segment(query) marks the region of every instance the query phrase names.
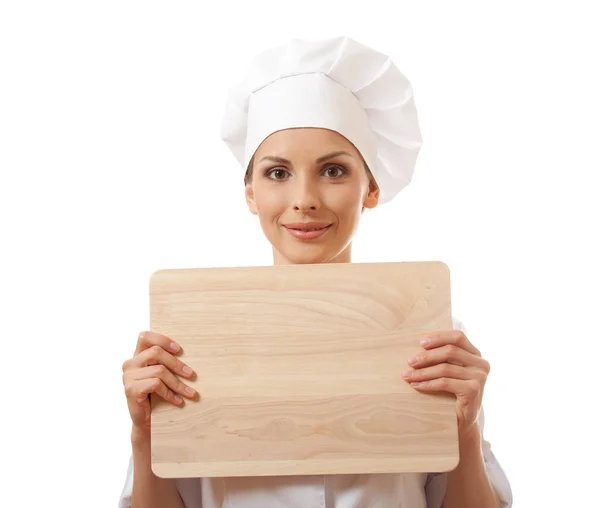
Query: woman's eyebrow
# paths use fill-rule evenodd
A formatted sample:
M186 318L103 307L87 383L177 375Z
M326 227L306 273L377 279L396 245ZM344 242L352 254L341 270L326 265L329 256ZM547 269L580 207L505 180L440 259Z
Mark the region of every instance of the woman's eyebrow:
M347 155L345 156L353 157L348 152L342 151L336 151L318 158L315 162L320 163L332 158L342 155Z
M347 155L345 156L353 157L348 152L342 151L338 151L319 157L316 161L317 163L321 163L332 158L342 155ZM278 163L285 164L291 164L291 161L281 157L275 156L265 156L259 161L261 162L267 160Z
M265 156L259 161L261 162L267 160L269 160L273 162L284 164L289 164L292 162L284 158L275 156Z

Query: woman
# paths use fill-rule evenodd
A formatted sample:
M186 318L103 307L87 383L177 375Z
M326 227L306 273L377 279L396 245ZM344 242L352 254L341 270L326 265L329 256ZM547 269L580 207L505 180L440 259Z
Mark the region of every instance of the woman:
M351 243L364 210L390 200L410 182L421 140L410 84L387 57L344 37L318 42L296 41L258 56L242 84L231 92L222 136L246 171L245 196L250 211L258 216L262 228L273 249L274 264L351 262ZM153 393L178 406L184 397L192 399L197 395L174 375L189 379L194 374L176 357L180 347L167 337L149 331L140 333L135 355L123 364L125 390L132 421L132 457L120 507L282 508L286 507L319 508L399 507L410 508L493 508L512 506L512 493L505 475L483 437L482 393L490 366L465 335L461 323L454 319L453 330L440 330L424 338L422 351L407 365L397 367L414 389L425 392L446 391L455 394L459 434L460 462L454 472L439 474L357 475L252 478L160 479L151 472L148 394Z

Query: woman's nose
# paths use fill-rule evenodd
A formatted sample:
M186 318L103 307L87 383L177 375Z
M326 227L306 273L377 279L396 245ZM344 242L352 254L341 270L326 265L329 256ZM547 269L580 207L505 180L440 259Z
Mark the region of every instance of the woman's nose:
M317 190L312 182L298 182L298 186L293 204L294 210L302 212L319 210L320 205L320 201Z

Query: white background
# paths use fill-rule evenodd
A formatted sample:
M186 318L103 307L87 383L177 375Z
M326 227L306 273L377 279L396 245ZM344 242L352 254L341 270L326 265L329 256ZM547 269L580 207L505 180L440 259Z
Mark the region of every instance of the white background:
M255 53L293 37L312 38L348 35L389 55L413 83L425 142L412 183L394 202L366 215L355 243L355 261L444 260L452 271L453 314L466 324L467 334L493 366L485 396L486 436L510 478L517 508L591 506L598 498L597 382L599 303L599 124L598 26L591 2L362 2L351 8L347 2L239 2L71 1L35 2L14 0L0 5L0 170L2 385L1 506L116 507L129 459L129 419L122 387L121 364L132 354L139 331L148 328L148 278L158 268L271 264L270 249L243 200L242 171L218 137L226 92Z

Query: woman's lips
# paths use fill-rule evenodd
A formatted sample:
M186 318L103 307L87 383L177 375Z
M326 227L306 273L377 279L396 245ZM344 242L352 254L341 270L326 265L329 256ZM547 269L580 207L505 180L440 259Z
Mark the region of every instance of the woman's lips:
M287 224L284 226L292 236L299 239L306 240L310 240L315 239L321 236L330 228L331 224L311 222L307 223L297 223Z

